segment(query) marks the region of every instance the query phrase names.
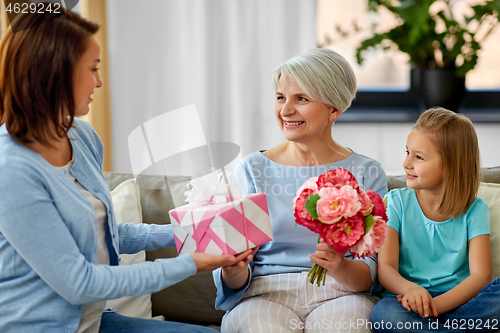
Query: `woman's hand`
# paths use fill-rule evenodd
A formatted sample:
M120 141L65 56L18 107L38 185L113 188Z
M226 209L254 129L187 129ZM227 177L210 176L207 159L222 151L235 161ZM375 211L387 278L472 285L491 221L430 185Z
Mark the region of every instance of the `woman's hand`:
M238 255L238 259L241 255L243 258L239 261L230 265L226 265L222 267L222 279L227 288L234 289L239 289L243 287L247 282L249 274L248 267L249 262L252 260L259 247L257 247L251 250L248 250Z
M236 256L230 255L213 255L202 253L192 253L191 255L197 267L197 272L210 271L225 266L225 267L242 266L242 262L246 261L248 256L252 255L252 250L248 250L242 253L241 253Z
M335 271L341 267L344 262L345 258L344 253L337 253L334 249L334 247L322 242L317 244L316 248L316 252L310 256L311 260L316 264L326 269L330 273L333 271Z
M433 299L427 290L419 286L417 286L409 290L403 295L398 295L397 298L402 305L405 309L413 311L423 318L428 317L432 314L432 316L437 317L438 313Z

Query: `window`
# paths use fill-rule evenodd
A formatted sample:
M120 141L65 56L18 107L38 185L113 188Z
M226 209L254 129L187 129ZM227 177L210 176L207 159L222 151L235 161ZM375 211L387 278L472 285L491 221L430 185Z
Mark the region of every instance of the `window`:
M411 89L411 69L408 55L396 50L372 52L362 65L358 65L355 58L356 49L361 42L371 35L370 27L373 22L379 21L379 29L385 31L398 24L392 13L382 11L379 16L373 13L368 13L366 0L318 0L318 14L317 29L318 43L323 47L331 48L343 55L353 65L358 81L358 95L353 103L351 111L339 120L350 121L412 121L416 119L421 111L425 108L417 93ZM468 91L460 110L476 121L500 121L500 63L497 59L500 51L500 26L482 43L478 63L473 71L468 72L466 79L466 84ZM457 0L454 10L461 11L467 10L467 2Z

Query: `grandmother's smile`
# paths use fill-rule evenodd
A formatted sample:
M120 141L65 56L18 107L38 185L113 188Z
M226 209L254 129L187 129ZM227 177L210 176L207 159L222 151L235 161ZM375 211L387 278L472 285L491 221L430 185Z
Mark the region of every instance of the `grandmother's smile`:
M298 126L299 126L306 122L304 121L290 122L284 121L285 126L289 127Z

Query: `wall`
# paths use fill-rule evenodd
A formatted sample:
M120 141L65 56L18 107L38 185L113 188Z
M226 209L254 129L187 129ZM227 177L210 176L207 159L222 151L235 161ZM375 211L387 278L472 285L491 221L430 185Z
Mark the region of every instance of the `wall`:
M314 26L315 18L315 1L291 0L255 0L249 2L226 0L212 0L209 6L205 0L151 0L147 6L134 0L108 0L108 13L113 125L113 152L114 172L131 172L131 167L127 139L132 130L146 121L166 112L192 104L196 104L206 138L210 142L232 142L241 147L242 156L257 150L268 149L284 140L274 117L274 92L269 79L272 69L290 57L314 46L316 38ZM381 162L388 174L403 174L401 165L405 155L405 141L413 123L361 123L341 122L334 125L334 138L340 143ZM500 166L500 161L497 145L500 141L500 123L476 123L484 166Z
M373 158L379 161L385 169L388 175L403 174L402 162L405 156L405 148L407 136L411 130L413 123L344 123L340 122L334 125L333 134L336 141L360 153ZM500 140L500 123L476 123L475 125L478 136L483 167L500 166L500 152L499 148Z
M113 130L113 167L115 172L131 172L128 142L131 133L144 123L156 117L195 103L207 142L231 142L240 146L243 154L259 149L271 147L280 141L281 134L275 124L273 107L275 97L271 82L271 71L286 60L315 46L316 0L260 0L244 1L222 0L151 0L147 2L139 2L135 0L107 0ZM186 129L181 137L175 139L187 141L192 134ZM180 144L174 140L165 140L166 145ZM178 160L177 164L184 170L184 160Z

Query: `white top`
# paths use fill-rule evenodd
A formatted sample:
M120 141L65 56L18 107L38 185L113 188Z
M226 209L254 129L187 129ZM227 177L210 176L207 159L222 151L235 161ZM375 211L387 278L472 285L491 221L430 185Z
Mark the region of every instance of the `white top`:
M69 163L64 166L57 168L66 170L68 175L74 182L91 203L94 208L98 224L97 229L98 240L97 241L96 260L95 264L109 265L110 263L109 251L106 239L107 233L107 217L106 208L103 202L96 197L81 185L70 172L70 170L74 162L74 155ZM101 302L91 303L84 305L79 326L76 333L98 333L99 331L101 318L106 302L102 300Z

